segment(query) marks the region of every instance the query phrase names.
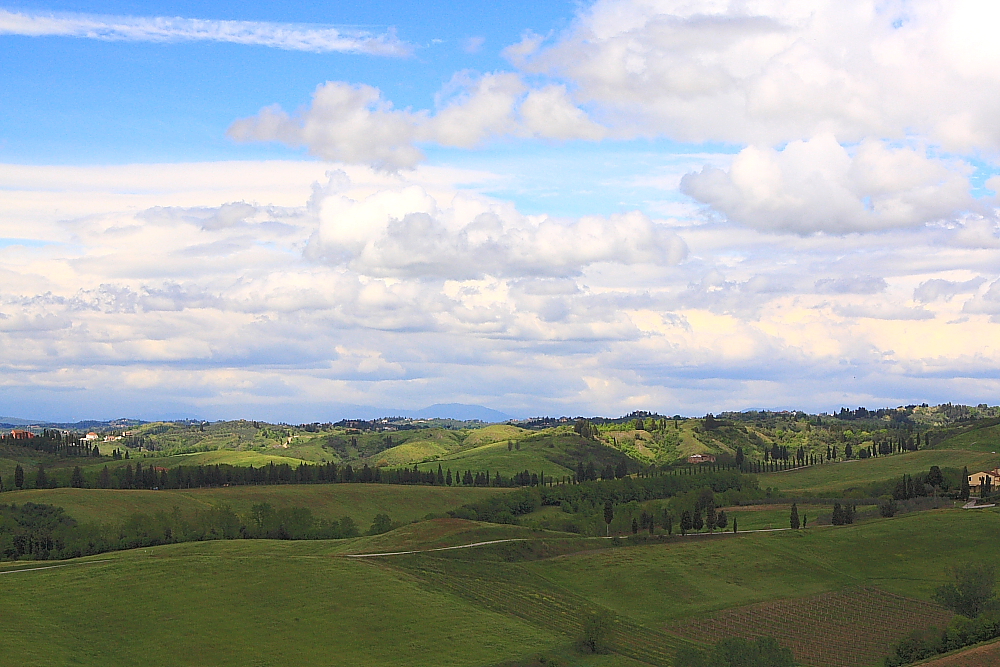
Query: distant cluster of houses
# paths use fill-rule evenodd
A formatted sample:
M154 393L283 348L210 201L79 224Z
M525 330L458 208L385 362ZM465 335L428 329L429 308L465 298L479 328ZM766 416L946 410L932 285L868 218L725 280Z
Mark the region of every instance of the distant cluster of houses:
M714 463L716 460L716 456L709 454L695 454L687 457L687 462L691 464L710 463Z
M22 440L37 438L36 434L30 431L19 429L11 429L11 437L15 440Z

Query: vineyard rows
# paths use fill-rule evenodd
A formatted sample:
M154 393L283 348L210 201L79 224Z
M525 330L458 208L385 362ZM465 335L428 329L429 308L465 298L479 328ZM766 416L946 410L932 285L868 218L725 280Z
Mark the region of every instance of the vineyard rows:
M942 628L950 621L951 613L933 604L888 593L875 588L854 588L803 598L773 601L723 611L706 618L671 627L670 631L679 636L706 643L713 643L723 638L734 636L748 638L772 636L792 650L798 662L809 667L860 667L877 663L890 653L894 644L914 630L932 627Z
M531 623L567 636L572 641L582 636L583 622L590 612L606 611L612 620L610 643L616 653L652 665L671 667L676 649L689 644L686 640L644 626L607 610L515 564L508 563L463 561L426 555L417 555L393 560L391 565L414 576L431 589L446 590L499 613L514 615Z

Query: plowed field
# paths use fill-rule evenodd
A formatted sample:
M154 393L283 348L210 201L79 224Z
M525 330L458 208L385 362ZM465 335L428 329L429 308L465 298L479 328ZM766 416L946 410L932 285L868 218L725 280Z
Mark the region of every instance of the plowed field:
M803 598L774 601L726 610L708 617L667 628L670 632L689 639L711 644L729 636L750 638L773 636L792 650L798 662L809 667L865 667L878 664L890 653L894 644L914 630L931 627L942 628L948 623L951 613L933 604L888 593L875 588L854 588Z

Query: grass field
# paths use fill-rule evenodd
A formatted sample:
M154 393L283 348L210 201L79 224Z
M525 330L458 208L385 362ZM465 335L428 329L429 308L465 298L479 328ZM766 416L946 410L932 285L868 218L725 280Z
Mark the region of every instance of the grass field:
M170 512L176 506L183 514L215 506L228 505L238 513L247 513L253 504L267 502L276 508L297 506L310 508L317 518L336 519L346 515L351 517L365 530L377 513L388 513L393 520L406 522L421 518L430 513L440 513L506 490L492 488L411 486L372 484L318 484L314 485L285 485L166 490L156 491L58 488L49 490L28 490L0 494L0 503L34 502L51 504L65 508L67 514L81 521L114 524L133 512L153 513L159 511Z
M462 666L487 665L534 651L548 651L562 640L520 619L483 609L443 590L430 590L398 572L364 561L330 557L328 542L229 541L178 545L104 555L97 564L2 575L4 632L0 634L0 656L16 656L19 665L231 665L235 666L324 665L447 665Z
M988 427L976 429L950 437L938 444L935 448L965 449L986 452L1000 452L1000 424Z
M516 446L509 447L507 438L501 440L464 449L442 456L436 461L419 466L424 469L436 469L438 464L456 471L498 471L507 476L526 470L556 478L575 474L577 464L592 462L600 469L607 463L614 465L623 460L628 461L635 465L624 453L600 441L581 438L568 427L531 434L516 440ZM504 432L505 427L488 427L483 431L496 428L488 437L496 437Z
M526 529L446 520L408 526L383 536L347 541L278 542L258 540L191 543L116 553L68 563L66 568L0 574L5 603L0 608L0 656L18 656L19 665L283 665L287 664L386 665L542 665L534 658L540 653L566 658L562 664L628 665L672 663L671 652L685 641L665 631L684 619L707 618L724 609L866 586L925 600L945 577L946 566L982 556L1000 539L1000 513L944 510L918 513L851 526L719 537L678 538L644 546L613 548L608 540L578 540L580 551L565 548L572 538L539 536L529 544L558 543L561 555L553 557L504 545L403 556L349 559L337 554L363 547L445 544L466 539L527 536ZM576 663L570 648L587 612L604 608L613 614L612 637L619 656ZM858 626L847 623L800 624L800 633L857 633ZM17 563L0 565L0 572L49 564Z
M914 474L927 471L932 465L955 468L969 467L970 473L979 468L986 469L996 467L1000 460L1000 455L962 450L923 450L896 455L815 466L801 469L759 475L760 486L778 488L787 495L839 496L845 491L858 488L870 483L899 477L904 474Z

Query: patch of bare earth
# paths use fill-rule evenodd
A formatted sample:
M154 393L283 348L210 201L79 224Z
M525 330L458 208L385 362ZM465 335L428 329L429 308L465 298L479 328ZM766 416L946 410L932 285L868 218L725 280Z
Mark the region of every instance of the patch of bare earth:
M995 642L926 662L920 663L920 667L995 667L1000 664L1000 642Z
M863 667L881 663L899 641L915 630L933 627L942 628L950 621L952 614L945 609L927 602L896 595L874 588L853 588L802 598L772 601L721 611L707 617L668 627L668 632L699 642L712 644L727 637L753 638L771 636L793 651L796 661L808 667Z

